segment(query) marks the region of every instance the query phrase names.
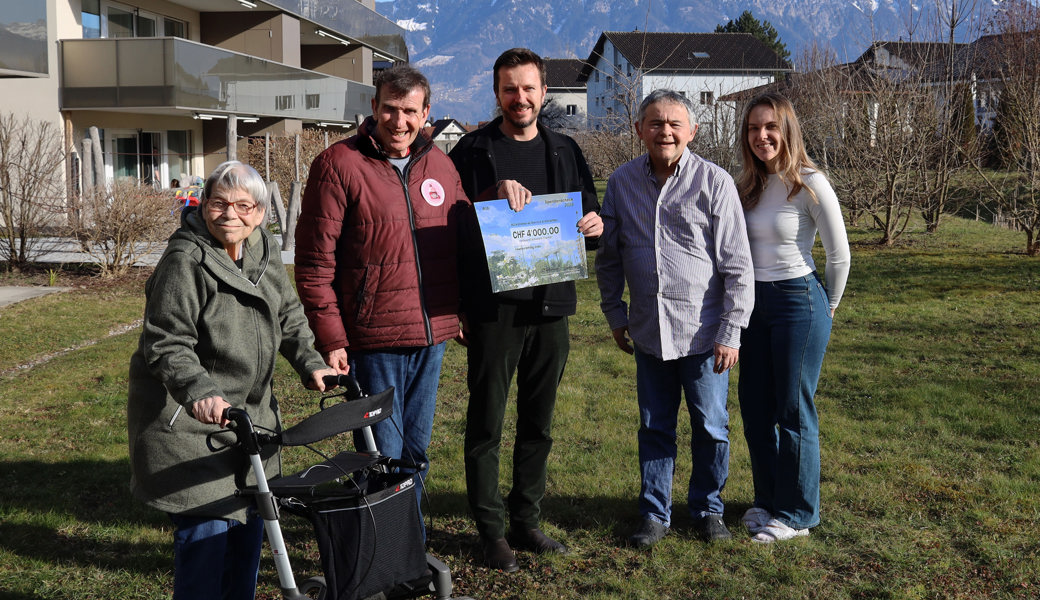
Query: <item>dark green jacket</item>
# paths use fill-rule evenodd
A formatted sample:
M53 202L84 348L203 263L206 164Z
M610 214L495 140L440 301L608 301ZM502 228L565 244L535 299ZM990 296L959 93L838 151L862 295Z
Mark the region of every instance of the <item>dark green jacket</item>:
M181 228L172 235L167 248L146 285L146 308L139 346L131 359L127 413L132 491L137 498L164 512L244 520L249 500L234 497L235 486L253 482L245 454L237 448L214 453L206 447L206 436L219 428L201 423L192 416L191 408L196 401L218 395L233 406L247 409L255 425L279 431L281 415L271 389L277 353L281 353L304 380L326 365L317 351L301 305L280 258L280 253L270 234L258 227L244 243L241 271L220 244L208 232L200 213L191 207L184 212ZM269 478L281 471L277 453L272 449L264 456Z

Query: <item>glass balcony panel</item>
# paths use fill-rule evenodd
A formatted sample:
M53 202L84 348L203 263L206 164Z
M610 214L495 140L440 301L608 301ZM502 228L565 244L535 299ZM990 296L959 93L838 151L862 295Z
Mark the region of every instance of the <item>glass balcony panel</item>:
M266 3L327 28L334 33L359 42L392 59L402 61L408 61L408 52L404 37L404 30L393 22L358 2L339 0L265 0Z
M62 109L144 107L180 109L318 121L353 121L357 114L367 115L375 89L371 86L245 55L177 38L145 39L66 40L62 41Z
M136 85L162 85L164 80L164 39L149 39L147 40L135 40L132 52L120 51L117 59L119 81L132 82ZM122 47L123 43L119 42L116 47Z

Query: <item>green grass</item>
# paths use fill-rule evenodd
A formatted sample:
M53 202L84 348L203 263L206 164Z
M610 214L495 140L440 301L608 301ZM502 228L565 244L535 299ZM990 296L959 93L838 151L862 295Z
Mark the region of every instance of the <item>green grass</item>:
M911 232L893 249L870 246L877 232L851 230L854 263L847 293L838 313L818 392L823 456L822 523L809 538L769 547L752 544L737 521L752 499L749 466L733 385L731 391L731 474L724 496L734 541L707 547L691 534L683 493L676 494L675 530L650 553L625 548L622 541L638 521L634 364L612 342L601 314L594 280L579 282L579 313L571 319L572 348L557 407L548 491L543 506L546 529L568 543L574 552L567 557L520 554L521 572L508 575L479 569L475 532L465 504L462 447L466 400L464 352L451 343L445 360L432 451L430 548L452 567L457 593L482 598L703 598L856 599L1035 598L1040 591L1040 398L1040 261L1020 254L1021 235L951 218L936 235ZM33 300L0 310L0 369L95 338L103 340L0 380L0 599L161 598L170 593L172 560L167 519L129 498L124 414L127 362L139 332L105 337L112 328L138 319L142 309L139 283L120 292L91 289ZM301 390L283 363L275 386L290 423L314 409L315 394ZM289 519L286 529L298 575L316 573L316 552L308 525ZM272 563L265 555L259 598L279 598ZM682 490L691 469L688 452L680 452L675 488ZM312 458L296 451L286 454L290 469L310 463ZM510 472L510 442L503 448L503 474ZM680 428L680 449L689 444L688 424Z

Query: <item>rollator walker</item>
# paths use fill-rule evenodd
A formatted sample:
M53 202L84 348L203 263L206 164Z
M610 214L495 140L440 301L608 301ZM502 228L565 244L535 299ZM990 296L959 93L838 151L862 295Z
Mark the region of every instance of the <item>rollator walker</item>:
M370 427L392 415L393 388L373 395L365 395L352 375L325 377L326 389L341 385L346 392L322 397L319 411L280 433L257 430L245 410L230 407L225 414L238 441L232 444L247 453L258 484L237 491L239 495L252 496L262 520L278 574L282 597L286 600L316 599L329 600L398 599L432 595L438 600L452 599L452 581L447 565L426 552L415 490L420 472L426 465L379 455ZM266 481L261 456L264 447L306 446L348 432L358 432L364 441L364 451L345 451L294 474ZM282 510L311 520L317 538L323 575L310 577L296 584L278 518ZM226 450L227 446L216 446L212 435L206 441L212 451ZM341 396L347 399L326 405L327 401Z

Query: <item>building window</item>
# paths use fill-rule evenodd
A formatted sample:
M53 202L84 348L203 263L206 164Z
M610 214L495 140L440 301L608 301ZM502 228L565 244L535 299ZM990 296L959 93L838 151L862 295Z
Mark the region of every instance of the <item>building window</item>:
M305 105L306 109L315 109L319 108L320 104L320 94L306 94L305 97Z
M600 74L598 70L597 69L594 73L594 80L597 84L600 80Z
M700 104L710 106L714 104L714 99L713 92L709 91L702 91L700 94Z
M571 116L573 116L577 114L577 105L570 104L572 105L566 105L566 115Z
M284 95L280 96L275 96L275 109L284 111L285 110L290 110L295 108L294 96L290 95Z
M163 20L163 24L164 36L169 37L176 37L184 39L188 39L187 30L187 24L186 22L164 17Z
M101 37L101 23L100 0L83 0L82 5L82 17L83 39L96 39Z

